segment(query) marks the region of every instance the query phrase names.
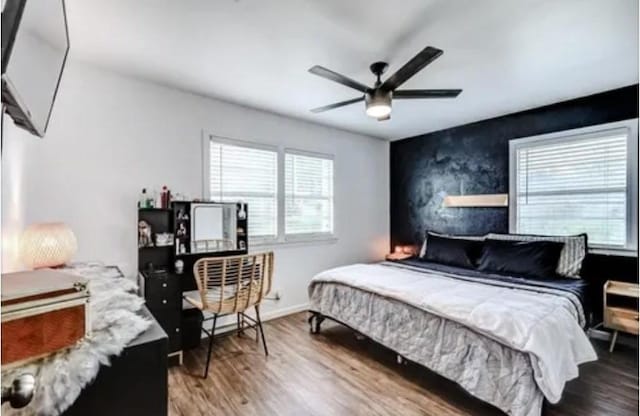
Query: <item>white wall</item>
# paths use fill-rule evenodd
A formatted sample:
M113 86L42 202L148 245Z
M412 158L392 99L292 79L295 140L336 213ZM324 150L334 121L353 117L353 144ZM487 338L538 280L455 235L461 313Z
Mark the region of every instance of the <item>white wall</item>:
M128 274L135 272L137 259L136 221L136 203L141 187L158 188L166 184L172 191L200 197L202 191L201 134L203 130L217 135L331 154L335 154L335 227L338 240L332 244L275 247L275 288L279 289L283 299L277 304L265 303L265 312L290 309L308 302L306 288L310 278L323 269L353 262L381 259L388 247L389 220L388 143L375 139L214 100L134 79L72 61L65 71L46 137L41 140L27 135L12 127L10 118L5 118L5 147L3 151L3 241L14 241L16 233L26 224L45 221L64 221L72 227L79 241L77 260L96 260L118 265ZM20 268L12 254L3 250L4 271Z
M36 151L39 140L26 131L15 126L9 116L5 114L3 118L3 129L1 171L2 183L1 193L2 201L2 271L16 271L22 268L19 257L19 236L27 224L25 221L26 207L29 203L26 196L30 193L27 188L32 185L31 179L34 171L32 163L34 159L31 155Z

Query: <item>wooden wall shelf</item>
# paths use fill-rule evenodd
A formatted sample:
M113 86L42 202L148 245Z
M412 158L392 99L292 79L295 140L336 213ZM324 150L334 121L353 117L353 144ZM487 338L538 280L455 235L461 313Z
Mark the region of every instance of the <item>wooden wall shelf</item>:
M508 207L508 194L480 194L478 195L448 195L444 198L443 205L445 207Z

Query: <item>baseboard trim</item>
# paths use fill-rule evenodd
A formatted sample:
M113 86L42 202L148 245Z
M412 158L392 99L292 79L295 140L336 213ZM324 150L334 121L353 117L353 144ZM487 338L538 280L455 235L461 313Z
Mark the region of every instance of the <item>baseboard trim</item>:
M606 331L601 330L597 329L589 329L588 334L589 337L595 339L603 340L607 341L611 340L611 338L612 334Z
M308 310L309 306L309 303L302 303L304 304L295 305L288 307L274 310L261 314L262 321L265 322L283 317ZM236 329L236 323L231 323L229 324L223 325L216 328L216 335L223 334L231 331ZM203 339L207 337L204 333L200 335ZM250 311L249 309L248 313L251 317Z
M589 338L591 338L605 341L610 342L612 338L613 334L607 331L599 329L589 329L588 334ZM631 347L637 347L637 340L635 343L633 338L626 336L621 332L617 340L617 344L620 344Z
M278 309L271 311L262 314L263 321L266 321L279 318L301 312L309 310L309 303L302 303L304 304L295 305L285 308Z

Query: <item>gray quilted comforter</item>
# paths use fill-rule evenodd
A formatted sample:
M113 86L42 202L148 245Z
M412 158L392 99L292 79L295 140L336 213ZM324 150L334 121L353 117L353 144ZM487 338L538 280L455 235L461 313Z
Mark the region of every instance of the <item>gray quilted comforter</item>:
M335 273L329 277L325 273L314 278L309 288L311 310L341 322L362 333L410 360L418 363L447 378L456 382L473 395L495 406L510 415L523 416L540 416L544 395L537 381L531 353L512 347L455 320L446 318L425 308L418 307L414 302L403 302L400 296L376 289L375 283L371 286L349 284L349 279L339 279ZM595 358L588 355L581 362Z

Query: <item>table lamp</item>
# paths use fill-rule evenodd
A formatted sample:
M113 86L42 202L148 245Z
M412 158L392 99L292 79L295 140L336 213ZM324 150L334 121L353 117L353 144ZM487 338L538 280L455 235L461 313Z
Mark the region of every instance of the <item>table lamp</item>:
M394 248L394 252L387 255L386 258L388 260L402 260L410 258L414 255L414 247L410 245L396 245Z
M40 223L30 225L24 232L21 238L20 245L20 256L25 266L35 269L62 266L72 259L77 250L77 241L75 235L68 225L61 223Z

